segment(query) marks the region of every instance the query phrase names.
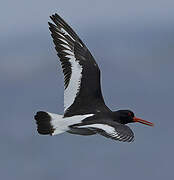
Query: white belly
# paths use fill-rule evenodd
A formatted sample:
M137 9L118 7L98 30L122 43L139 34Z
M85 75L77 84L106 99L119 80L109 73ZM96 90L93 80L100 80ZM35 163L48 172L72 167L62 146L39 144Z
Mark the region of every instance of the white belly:
M76 115L71 117L63 117L63 115L60 115L47 112L51 117L51 121L50 122L54 130L54 133L53 131L52 135L56 135L67 131L70 130L69 126L83 122L81 121L85 119L88 117L93 116L93 114L80 115Z

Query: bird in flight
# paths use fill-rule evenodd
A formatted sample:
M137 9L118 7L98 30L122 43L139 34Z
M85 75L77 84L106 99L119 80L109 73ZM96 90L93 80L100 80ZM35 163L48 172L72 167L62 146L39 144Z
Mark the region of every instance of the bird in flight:
M136 117L133 112L129 110L125 110L111 111L105 104L101 89L100 76L100 70L95 60L92 55L88 49L82 41L74 31L58 14L55 14L50 17L53 23L48 22L51 33L57 54L60 60L63 71L64 77L64 114L62 115L41 111L37 112L34 117L36 121L38 133L44 135L55 135L60 134L66 132L73 134L84 135L92 135L99 134L108 138L115 140L126 142L132 142L134 139L134 135L132 131L126 124L129 123L137 122L145 124L149 126L153 126L153 123L144 120Z

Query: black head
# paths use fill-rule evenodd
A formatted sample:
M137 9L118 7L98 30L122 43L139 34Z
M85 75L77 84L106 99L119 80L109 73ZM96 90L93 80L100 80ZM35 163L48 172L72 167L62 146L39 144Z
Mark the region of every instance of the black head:
M134 114L132 111L128 110L120 110L116 111L118 114L119 119L121 124L125 124L133 122Z
M136 117L135 116L133 112L129 110L119 110L115 112L117 115L117 119L119 119L119 122L122 124L124 124L136 122L142 123L150 126L153 126L153 123L147 121Z

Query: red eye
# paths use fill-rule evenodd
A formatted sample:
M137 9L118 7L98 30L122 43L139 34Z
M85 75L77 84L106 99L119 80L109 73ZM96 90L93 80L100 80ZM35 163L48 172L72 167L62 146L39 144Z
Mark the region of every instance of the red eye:
M131 116L131 113L129 111L128 116Z

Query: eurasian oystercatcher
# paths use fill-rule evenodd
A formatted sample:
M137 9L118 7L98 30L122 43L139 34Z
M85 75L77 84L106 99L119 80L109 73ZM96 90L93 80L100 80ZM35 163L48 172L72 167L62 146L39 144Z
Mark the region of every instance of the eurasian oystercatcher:
M131 129L124 124L135 122L139 122L153 127L153 123L146 121L136 117L133 112L129 110L125 110L111 111L105 104L102 94L100 80L100 70L97 64L92 55L85 45L71 27L57 14L50 16L50 17L54 24L49 22L49 27L58 56L60 59L64 75L64 114L60 115L42 111L37 112L34 118L35 118L37 125L37 130L39 134L50 135L56 135L61 133L68 132L73 134L84 135L90 135L99 134L112 139L122 141L130 142L134 140L134 135Z

